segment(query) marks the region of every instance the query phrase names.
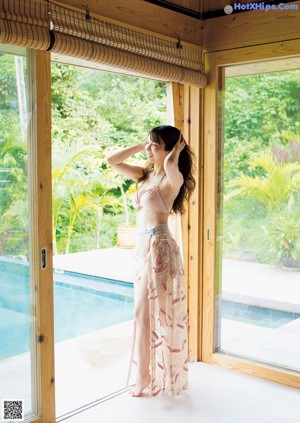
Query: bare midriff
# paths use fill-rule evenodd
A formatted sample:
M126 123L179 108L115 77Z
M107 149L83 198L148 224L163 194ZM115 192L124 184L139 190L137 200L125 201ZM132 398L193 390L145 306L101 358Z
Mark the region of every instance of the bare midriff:
M155 227L156 225L161 224L167 224L168 222L169 213L162 213L144 210L145 209L141 209L137 211L137 226L139 231L141 231L151 229Z

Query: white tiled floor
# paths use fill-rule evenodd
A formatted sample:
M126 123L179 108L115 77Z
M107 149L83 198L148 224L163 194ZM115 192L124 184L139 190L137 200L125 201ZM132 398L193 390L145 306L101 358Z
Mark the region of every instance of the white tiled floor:
M184 391L180 396L174 397L159 396L152 398L145 396L138 398L131 398L127 392L99 404L64 421L68 423L117 423L122 422L127 423L180 423L184 422L193 423L300 423L300 390L259 379L252 376L242 374L216 366L200 363L192 363L190 367L190 386L188 391Z
M56 391L56 414L58 418L73 410L106 396L113 392L121 390L126 387L126 383L130 358L133 330L133 321L123 322L123 323L105 328L79 337L56 343L55 346L55 369Z
M74 423L94 423L98 422L113 423L122 422L129 423L171 423L183 422L194 423L300 423L300 390L291 388L222 368L201 363L190 364L190 389L178 397L159 396L151 399L145 395L141 398L131 398L127 392L104 401L63 421ZM250 304L268 306L284 310L299 312L300 302L299 273L287 272L271 266L225 259L223 269L223 294L228 300L237 299ZM89 273L98 274L105 277L132 281L132 266L127 266L132 258L132 250L121 250L116 248L100 252L88 252L83 256L73 255L56 257L56 267L74 271L74 262L81 272L86 273L81 269L84 264ZM286 344L281 342L282 336L291 336L294 344L299 332L299 323L291 334L272 329L264 329L273 336L278 345L271 348L272 343L268 338L268 348L264 350L260 342L258 350L266 352L265 360L271 359L280 362L274 354L280 355L282 348L290 360L284 359L283 363L299 360L296 345L294 355L292 349L286 350ZM83 404L80 391L79 393L75 383L72 390L61 383L61 390L57 404L61 414ZM245 324L242 331L230 329L228 333L233 333L238 337L237 344L241 344L241 333L245 333ZM118 368L116 359L115 363L116 373L111 367L110 374L122 375L123 361ZM84 386L91 386L103 379L102 370L98 373L92 368L96 383ZM107 383L111 378L112 388L118 386L115 380L107 373L104 378ZM114 256L120 266L114 267L115 275L111 274L113 267L109 265ZM63 360L61 360L63 370L61 377L66 368ZM98 386L95 392L101 396L101 390ZM86 397L92 398L85 388ZM282 290L282 281L284 281L286 289ZM79 377L83 384L85 378ZM69 398L64 394L69 391ZM256 344L251 340L251 346ZM256 333L254 339L258 338Z

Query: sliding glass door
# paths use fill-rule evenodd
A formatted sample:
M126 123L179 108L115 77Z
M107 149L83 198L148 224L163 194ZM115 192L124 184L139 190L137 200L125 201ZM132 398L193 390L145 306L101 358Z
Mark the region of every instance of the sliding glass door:
M37 291L34 226L35 206L34 194L35 190L34 182L35 178L34 142L31 105L32 101L31 69L32 63L28 49L0 46L0 236L0 340L0 400L5 400L2 417L7 420L19 418L31 419L38 414L37 388L38 384L36 333L37 329L36 300Z
M294 372L300 372L300 147L300 57L291 59L275 60L220 68L219 111L217 234L214 351L263 363Z

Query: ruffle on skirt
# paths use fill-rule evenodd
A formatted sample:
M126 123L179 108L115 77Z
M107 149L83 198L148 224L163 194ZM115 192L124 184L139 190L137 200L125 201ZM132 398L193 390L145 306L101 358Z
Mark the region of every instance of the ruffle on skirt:
M165 391L168 395L179 394L181 390L188 388L188 318L184 282L184 272L179 248L169 231L167 225L157 225L153 230L138 237L134 255L137 267L135 282L136 286L143 281L142 277L146 270L148 277L148 282L150 322L150 372L151 376L150 391L150 397ZM131 359L127 384L131 385L132 371L132 363L136 364L134 351L135 347L135 324Z

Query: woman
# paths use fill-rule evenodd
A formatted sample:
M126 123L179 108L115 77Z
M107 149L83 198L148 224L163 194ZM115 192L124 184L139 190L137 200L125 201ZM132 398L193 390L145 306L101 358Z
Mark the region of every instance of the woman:
M136 377L135 384L131 386L131 396L138 397L150 384L150 395L154 396L162 391L168 394L178 394L183 389L187 389L188 363L188 347L187 336L188 324L184 285L183 268L179 248L168 230L168 216L172 213L184 213L183 201L188 199L195 186L195 181L191 173L193 165L193 154L177 128L170 126L160 126L151 130L147 141L134 146L125 148L110 155L108 162L115 170L142 184L136 193L135 204L137 211L138 236L135 252L137 267L135 286L134 337L131 363L136 364ZM147 153L147 163L145 167L125 163L125 159L143 150ZM130 366L128 380L131 375L131 364Z

